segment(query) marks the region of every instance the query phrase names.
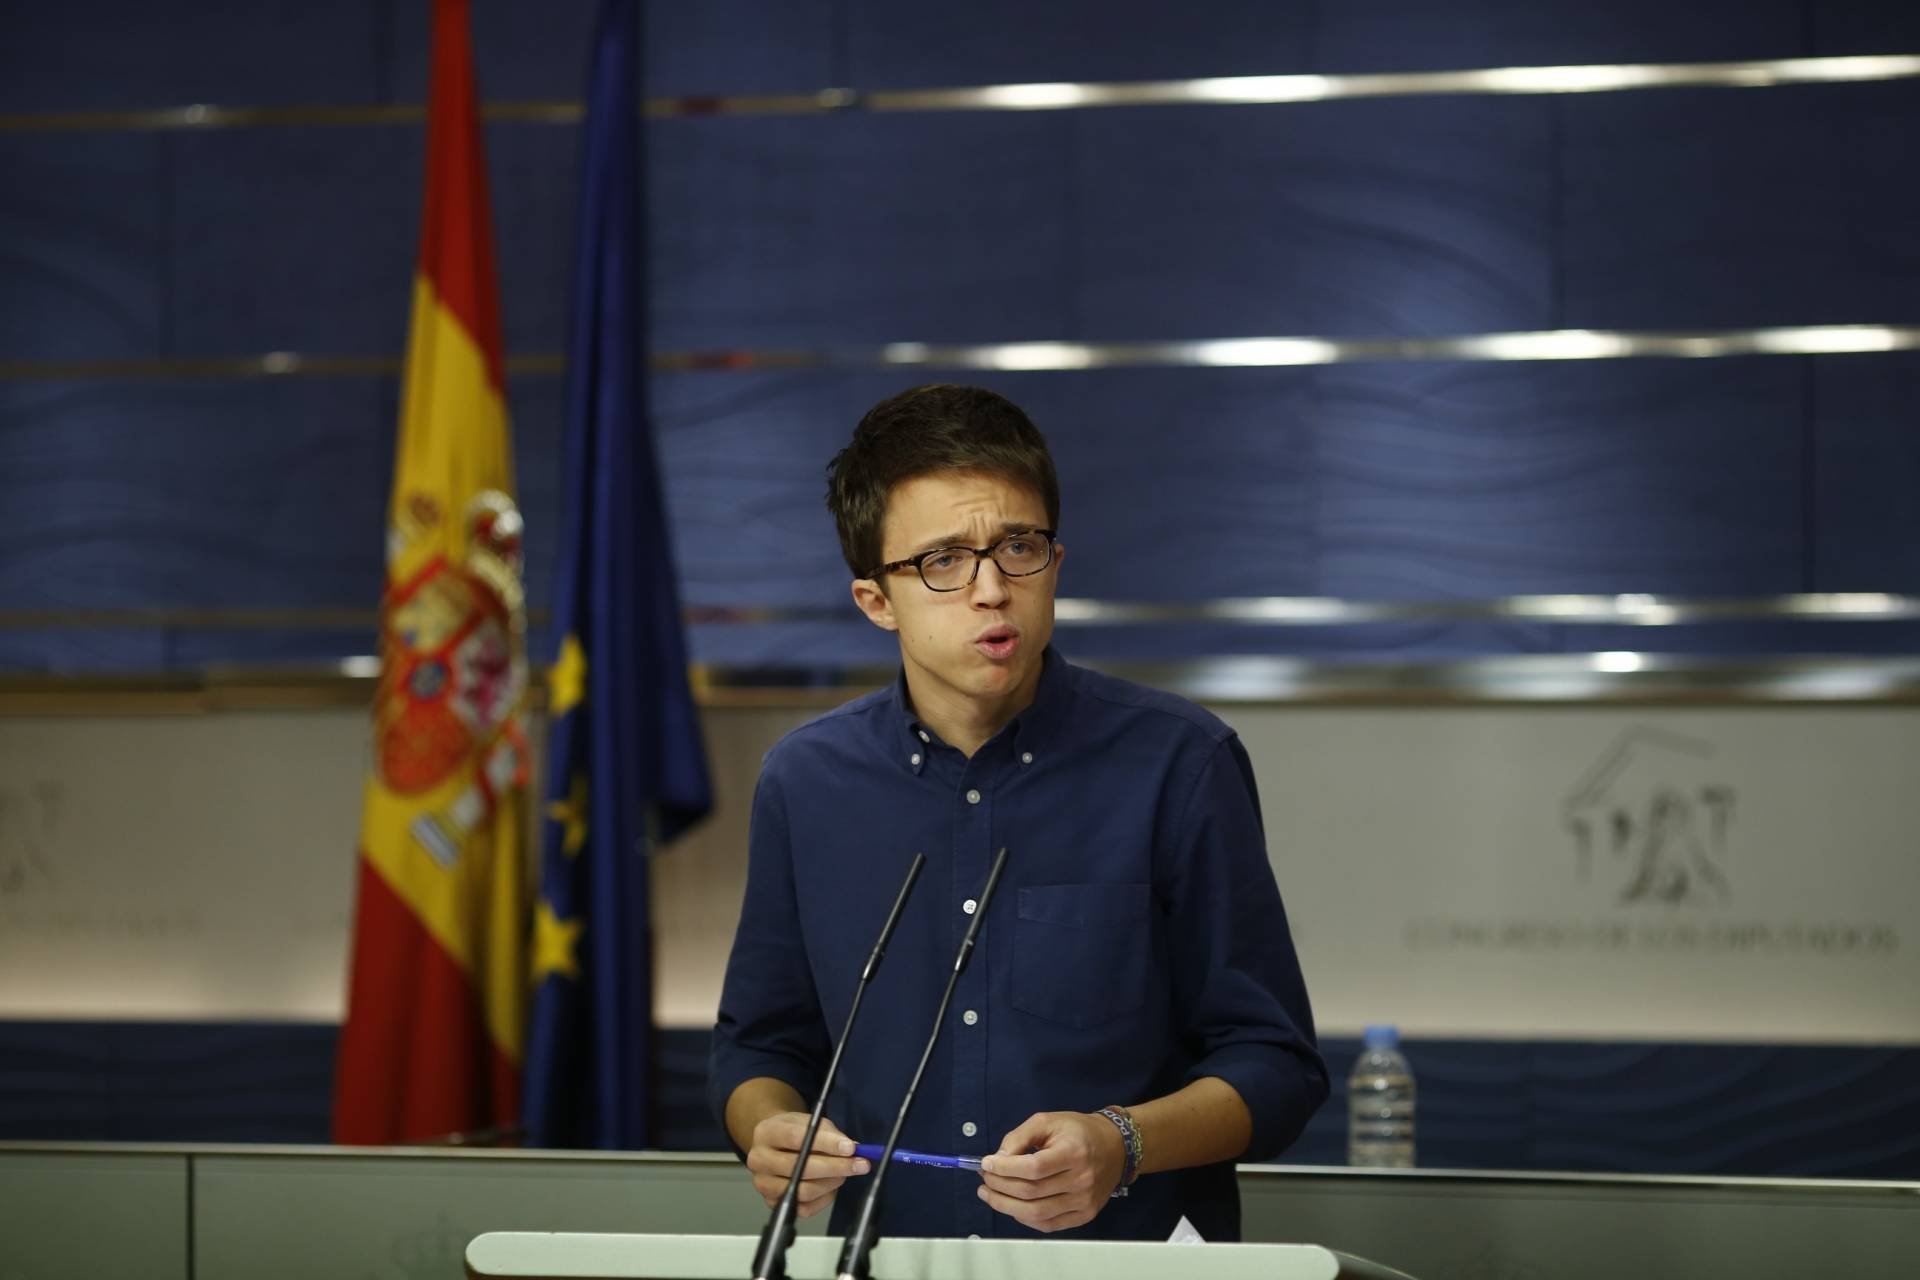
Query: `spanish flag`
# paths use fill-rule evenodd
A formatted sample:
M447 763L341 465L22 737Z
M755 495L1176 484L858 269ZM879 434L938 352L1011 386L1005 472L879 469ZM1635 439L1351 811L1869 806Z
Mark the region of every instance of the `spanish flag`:
M526 690L520 516L514 506L498 302L483 151L476 106L466 0L436 0L423 220L405 364L397 460L391 496L372 773L365 790L351 974L336 1073L333 1137L339 1143L408 1142L517 1126L527 982L523 794L529 760L522 728Z

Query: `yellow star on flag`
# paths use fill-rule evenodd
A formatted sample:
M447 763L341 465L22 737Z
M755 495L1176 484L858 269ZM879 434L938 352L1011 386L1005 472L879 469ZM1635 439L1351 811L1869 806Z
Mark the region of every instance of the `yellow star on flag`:
M548 818L564 825L562 852L570 858L575 857L584 846L587 835L587 780L585 774L576 774L573 780L568 797L565 801L551 801L546 807L545 813Z
M536 903L533 944L532 979L537 984L550 974L576 979L581 976L574 949L584 926L581 920L561 920L543 897Z
M550 719L557 720L583 700L587 677L587 663L582 645L576 636L569 635L564 638L557 660L548 673L548 712Z

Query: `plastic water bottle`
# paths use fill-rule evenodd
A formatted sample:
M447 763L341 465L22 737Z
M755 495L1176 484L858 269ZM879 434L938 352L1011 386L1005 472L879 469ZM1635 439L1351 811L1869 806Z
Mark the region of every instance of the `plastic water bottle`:
M1372 1025L1365 1028L1364 1049L1352 1069L1348 1085L1349 1136L1348 1162L1352 1167L1411 1168L1415 1163L1415 1083L1407 1059L1399 1052L1397 1028L1389 1025Z

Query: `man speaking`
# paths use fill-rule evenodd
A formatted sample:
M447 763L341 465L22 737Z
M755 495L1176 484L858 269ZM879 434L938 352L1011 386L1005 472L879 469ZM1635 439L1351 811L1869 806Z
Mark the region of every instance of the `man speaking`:
M979 1171L900 1165L889 1173L879 1228L888 1236L1012 1236L1068 1231L1095 1238L1166 1239L1184 1215L1207 1240L1239 1239L1234 1160L1272 1158L1294 1140L1329 1090L1304 983L1267 855L1250 761L1237 736L1213 715L1177 697L1072 666L1050 648L1062 546L1058 478L1044 439L1018 406L985 389L934 385L909 390L872 408L829 468L828 498L860 611L898 638L902 671L891 687L855 700L791 732L768 753L753 801L747 886L715 1031L711 1076L714 1106L769 1205L781 1194L874 937L915 853L928 863L868 992L800 1190L803 1217L828 1206L846 1180L870 1172L853 1143L883 1142L924 1046L930 1021L998 849L1009 854L900 1146L981 1159ZM829 1225L843 1234L858 1200L848 1194Z

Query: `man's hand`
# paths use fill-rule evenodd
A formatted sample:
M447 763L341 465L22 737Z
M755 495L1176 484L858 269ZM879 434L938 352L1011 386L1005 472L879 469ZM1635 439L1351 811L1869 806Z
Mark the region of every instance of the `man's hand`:
M1002 1139L998 1153L983 1160L981 1198L995 1209L1038 1231L1052 1232L1084 1225L1105 1208L1125 1169L1125 1143L1117 1127L1101 1114L1050 1112L1035 1114Z
M792 1173L809 1117L804 1112L782 1112L767 1117L754 1127L746 1159L756 1189L770 1208L778 1202ZM870 1169L868 1160L853 1157L855 1144L837 1129L831 1120L823 1118L798 1189L797 1213L802 1220L831 1205L837 1190L849 1176L865 1175Z

